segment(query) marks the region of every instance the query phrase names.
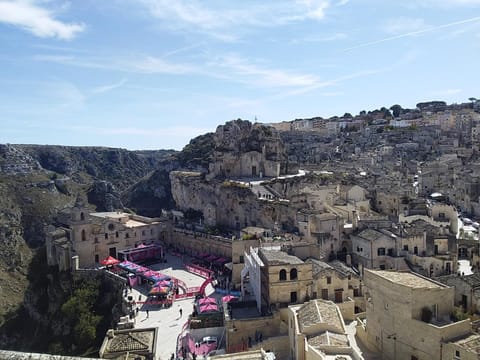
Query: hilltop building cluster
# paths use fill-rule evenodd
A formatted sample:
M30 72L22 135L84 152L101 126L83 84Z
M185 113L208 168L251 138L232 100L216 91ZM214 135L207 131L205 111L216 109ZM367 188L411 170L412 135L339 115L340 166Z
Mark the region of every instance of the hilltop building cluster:
M476 103L449 106L441 102L419 103L416 110L385 110L333 119L307 119L267 126L236 120L217 128L212 160L205 171L174 171L170 173L172 193L178 209L164 212L159 218L148 218L122 212L98 213L90 211L81 201L59 215L57 226L49 228L47 247L49 265L57 265L62 270L99 266L99 260L130 247L156 243L182 254L191 255L207 252L227 259L231 288L240 291L242 301L230 303L223 313L225 354L213 358L235 359L239 352L266 349L273 351L278 359L412 359L474 359L480 355L480 335L475 331L480 302L478 219L480 215L480 106Z

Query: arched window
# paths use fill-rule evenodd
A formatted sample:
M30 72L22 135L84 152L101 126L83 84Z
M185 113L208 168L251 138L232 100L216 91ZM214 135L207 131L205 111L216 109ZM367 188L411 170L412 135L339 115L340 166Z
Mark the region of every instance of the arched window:
M285 269L281 269L283 270L280 270L279 276L279 280L282 281L287 280L287 275L285 274L287 274Z
M82 241L86 241L86 236L85 229L82 229L81 234L81 239Z
M297 269L294 268L290 270L290 280L296 280L297 278Z
M85 220L85 216L83 212L81 212L80 215L80 220L83 221Z

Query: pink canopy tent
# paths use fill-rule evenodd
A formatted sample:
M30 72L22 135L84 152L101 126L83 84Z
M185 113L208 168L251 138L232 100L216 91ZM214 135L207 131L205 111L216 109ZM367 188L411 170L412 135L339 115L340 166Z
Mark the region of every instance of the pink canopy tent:
M170 292L170 288L165 286L155 286L149 291L149 295L164 295L169 293Z
M217 303L216 299L211 297L205 297L207 298L202 298L198 300L199 305L201 306L205 305L212 304L216 305Z
M148 270L144 272L143 271L142 276L147 277L158 275L156 274L158 273L152 270Z
M163 280L161 281L156 284L157 286L166 287L170 287L171 285L171 281L169 280Z
M134 272L137 274L142 274L146 272L150 271L150 269L145 267L140 267L135 269L134 268Z
M237 300L238 298L232 295L227 295L222 297L222 301L228 303L228 302Z
M102 260L101 263L103 265L108 266L115 265L120 263L120 261L115 258L111 256L106 257L108 258Z
M205 304L207 305L200 306L200 313L209 312L213 312L218 311L218 306L214 304Z

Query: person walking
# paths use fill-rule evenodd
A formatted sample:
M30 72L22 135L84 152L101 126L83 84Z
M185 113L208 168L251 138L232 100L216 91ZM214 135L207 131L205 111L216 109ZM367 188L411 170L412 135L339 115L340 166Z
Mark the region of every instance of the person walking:
M182 316L183 312L182 308L179 309L180 319Z
M146 313L148 319L149 317L149 311L147 308Z

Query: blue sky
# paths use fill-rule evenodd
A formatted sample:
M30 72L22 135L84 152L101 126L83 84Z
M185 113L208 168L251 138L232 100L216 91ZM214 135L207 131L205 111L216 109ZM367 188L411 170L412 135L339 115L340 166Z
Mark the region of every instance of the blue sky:
M228 120L239 118L268 123L317 116L328 117L399 104L405 107L414 107L419 101L442 100L449 102L467 102L469 97L480 97L480 73L478 69L480 53L480 0L275 0L271 1L121 0L17 0L0 0L0 143L27 143L121 147L129 149L181 149L192 137L211 131Z

